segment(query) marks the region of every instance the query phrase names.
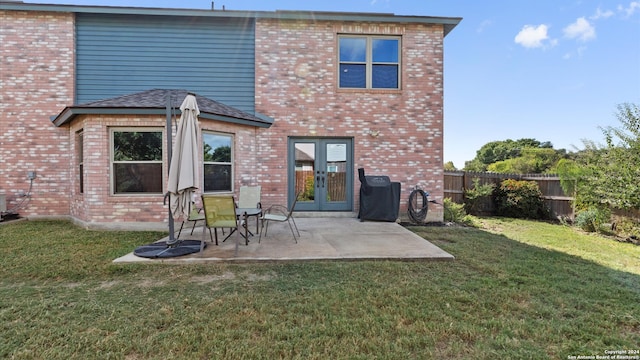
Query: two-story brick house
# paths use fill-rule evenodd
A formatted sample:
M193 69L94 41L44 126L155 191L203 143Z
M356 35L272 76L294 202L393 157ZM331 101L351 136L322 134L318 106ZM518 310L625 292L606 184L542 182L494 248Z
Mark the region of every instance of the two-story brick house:
M23 204L19 214L32 217L69 217L88 227L159 228L166 225L167 217L163 201L168 166L166 136L167 107L172 121L180 117L177 108L188 91L197 93L200 110L202 178L201 193L236 193L241 185L261 185L264 205L291 202L296 191L305 188L306 196L296 209L304 211L358 212L358 168L365 168L368 174L383 174L402 184L401 209L406 209L409 193L415 185L429 192L438 203L443 200L443 44L445 36L460 22L459 18L360 13L338 13L291 11L261 12L54 5L0 1L0 194L5 195L8 209ZM442 220L442 207L430 207L429 220ZM29 172L36 172L28 200L21 196L30 186Z

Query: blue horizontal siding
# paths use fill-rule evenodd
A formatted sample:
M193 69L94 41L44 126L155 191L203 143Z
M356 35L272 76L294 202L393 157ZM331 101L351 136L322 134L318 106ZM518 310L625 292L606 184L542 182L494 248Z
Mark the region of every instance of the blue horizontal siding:
M250 113L254 113L255 77L255 27L252 19L228 19L196 17L140 16L93 14L78 13L76 21L76 46L77 50L76 75L76 103L80 104L156 88L185 89Z

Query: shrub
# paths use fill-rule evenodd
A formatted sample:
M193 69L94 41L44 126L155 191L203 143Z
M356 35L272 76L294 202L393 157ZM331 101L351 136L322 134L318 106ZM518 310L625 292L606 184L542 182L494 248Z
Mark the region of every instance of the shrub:
M476 213L478 210L478 208L484 198L491 196L495 188L495 184L490 183L486 184L480 184L480 179L476 177L473 180L473 187L464 191L465 198L464 202L465 210L469 213Z
M444 221L457 223L461 221L467 215L464 208L464 204L460 204L453 202L450 198L445 198L443 202L444 210Z
M500 186L494 191L494 201L497 215L501 216L517 218L540 219L545 219L549 217L549 213L542 198L542 194L536 182L532 181L524 181L508 179L501 182Z
M469 226L476 226L473 216L467 214L464 208L464 205L453 202L450 198L445 198L443 202L444 210L444 222L452 222L458 224L463 224Z
M610 213L608 210L592 207L585 210L580 211L576 216L575 223L578 227L587 232L598 232L602 230L604 224L610 220Z
M628 217L622 216L617 216L613 218L614 222L614 226L612 226L612 230L614 230L616 235L620 237L633 237L640 238L640 221Z
M304 190L302 194L301 195L301 199L308 200L314 200L315 188L314 178L313 174L311 175L306 176L304 184Z

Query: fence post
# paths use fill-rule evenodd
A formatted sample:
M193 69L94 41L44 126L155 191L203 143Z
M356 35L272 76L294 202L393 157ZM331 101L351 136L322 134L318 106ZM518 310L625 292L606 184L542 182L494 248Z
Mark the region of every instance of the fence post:
M463 172L462 181L462 203L464 204L465 195L466 189L467 171L465 171Z

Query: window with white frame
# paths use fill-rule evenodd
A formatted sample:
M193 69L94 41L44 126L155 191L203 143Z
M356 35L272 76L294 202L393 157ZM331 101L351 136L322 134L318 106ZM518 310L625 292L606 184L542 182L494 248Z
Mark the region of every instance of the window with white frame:
M203 192L229 192L233 190L233 135L209 132L203 132L203 153L204 167L203 171L204 177L204 183Z
M136 128L134 129L112 129L110 133L111 149L111 185L113 194L161 194L163 189L163 141L162 130L155 128Z
M400 60L401 40L398 36L368 36L342 35L338 37L339 47L339 88L379 89L400 89L400 78L401 64Z

